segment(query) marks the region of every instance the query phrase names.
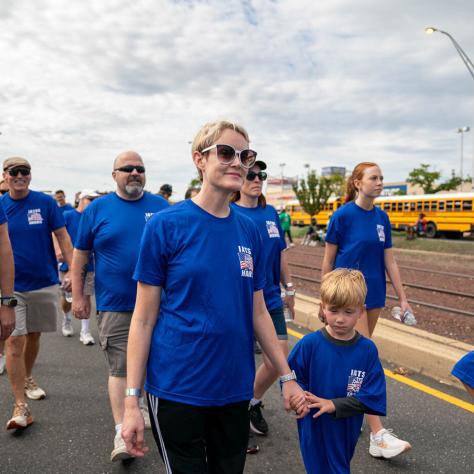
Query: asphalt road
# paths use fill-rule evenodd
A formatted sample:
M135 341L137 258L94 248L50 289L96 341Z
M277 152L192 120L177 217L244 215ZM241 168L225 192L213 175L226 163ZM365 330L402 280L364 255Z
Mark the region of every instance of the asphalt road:
M105 362L98 346L86 347L79 343L77 334L72 338L65 338L59 333L43 335L42 345L34 376L39 383L48 393L44 401L29 401L35 421L27 430L14 432L0 431L0 473L42 473L165 473L150 431L146 433L151 452L144 458L111 465L109 458L114 436L114 428L106 391L107 372ZM389 415L385 425L414 445L411 451L390 461L372 458L368 453L368 429L362 434L352 464L352 472L360 474L425 473L465 474L474 472L474 414L398 382L387 379ZM271 430L268 437L258 439L261 450L258 454L248 457L245 473L260 474L272 473L283 474L303 473L304 469L299 452L295 421L282 410L278 387L274 386L265 399L265 414ZM0 421L2 426L11 415L12 403L7 377L0 376ZM420 381L469 402L467 395L460 390L438 385L433 381L416 377ZM93 336L98 336L93 324ZM76 331L80 325L75 321Z

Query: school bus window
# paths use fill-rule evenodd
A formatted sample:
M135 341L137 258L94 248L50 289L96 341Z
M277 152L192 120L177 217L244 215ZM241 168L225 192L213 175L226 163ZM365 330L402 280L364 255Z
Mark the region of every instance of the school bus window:
M448 211L452 211L453 209L453 201L447 201L446 204L446 210Z
M416 207L416 203L414 202L410 202L410 209L411 211L415 211Z
M454 204L454 210L456 211L460 211L461 209L461 201L455 201Z
M397 203L393 202L391 204L391 210L392 212L396 211L396 204Z
M385 202L384 205L383 209L386 211L389 211L390 209L390 204L389 202Z
M398 202L397 205L397 211L402 211L403 209L403 204L402 202Z
M428 211L429 209L429 204L431 204L427 201L423 202L423 210Z
M444 211L445 207L445 202L443 201L439 201L439 209L440 211Z
M422 210L422 207L423 203L421 202L417 202L417 210L420 211Z
M468 200L464 200L466 201L463 201L462 206L463 211L470 211L472 210L472 206L473 202Z
M431 211L436 211L437 209L437 203L438 205L437 201L431 201Z
M405 202L403 203L404 207L404 211L408 211L409 209L409 205L411 205L407 202Z

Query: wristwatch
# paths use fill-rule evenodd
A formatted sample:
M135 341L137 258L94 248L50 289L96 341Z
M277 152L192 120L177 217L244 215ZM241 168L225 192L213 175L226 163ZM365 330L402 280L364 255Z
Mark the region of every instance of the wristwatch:
M294 284L291 282L287 282L289 283L284 284L285 289L289 290L290 289L294 288Z
M16 307L18 302L17 298L13 296L4 296L0 297L0 305L12 308Z
M296 373L293 369L289 374L284 375L279 378L281 384L282 384L289 381L294 380L296 381L297 379Z
M126 388L125 392L125 396L135 396L140 398L142 396L142 392L141 389L137 388Z

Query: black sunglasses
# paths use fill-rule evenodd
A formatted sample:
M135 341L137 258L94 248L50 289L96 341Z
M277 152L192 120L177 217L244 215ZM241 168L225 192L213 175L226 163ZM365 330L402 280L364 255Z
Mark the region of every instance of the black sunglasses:
M8 174L13 177L17 177L20 172L22 175L23 176L29 176L31 172L32 171L28 168L26 167L16 167L8 170Z
M231 165L234 161L237 155L243 168L250 168L254 165L256 160L257 154L254 150L248 149L239 151L234 149L232 146L224 144L216 144L202 150L201 153L205 153L210 151L215 148L216 150L217 157L220 163L224 165Z
M263 182L264 181L267 179L267 173L261 171L257 173L253 172L254 171L249 171L246 177L246 179L253 182L258 175L259 180Z
M137 172L137 173L141 174L145 173L145 167L140 165L127 165L115 169L114 171L119 171L127 173L132 173L135 169Z

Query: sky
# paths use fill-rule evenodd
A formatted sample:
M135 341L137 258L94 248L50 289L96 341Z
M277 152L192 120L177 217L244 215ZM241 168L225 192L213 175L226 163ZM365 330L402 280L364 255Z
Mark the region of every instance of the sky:
M32 188L46 190L65 189L70 200L74 191L86 188L105 190L115 187L111 177L113 158L122 151L134 150L141 154L147 168L147 188L156 192L162 183L172 183L178 200L195 174L189 143L204 123L220 119L237 121L249 131L251 146L268 165L269 174L280 175L282 162L285 176L303 175L305 163L318 171L324 166L344 166L349 169L362 160L379 162L387 182L402 180L420 163L429 163L447 178L453 169L459 172L461 151L458 127L474 126L474 82L447 36L437 33L426 35L423 28L431 25L450 33L474 61L473 0L400 0L394 1L354 0L174 0L86 0L67 2L60 0L0 0L0 159L20 155L32 162ZM464 136L464 173L473 174L473 131Z

